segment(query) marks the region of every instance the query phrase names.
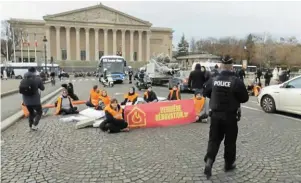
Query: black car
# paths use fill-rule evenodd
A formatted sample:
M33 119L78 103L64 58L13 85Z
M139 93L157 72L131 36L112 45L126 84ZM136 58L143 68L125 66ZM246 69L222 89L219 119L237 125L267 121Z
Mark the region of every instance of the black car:
M180 89L180 91L189 91L188 84L188 78L191 71L180 71L174 75L169 81L169 82L168 86L170 90L174 85L178 85Z

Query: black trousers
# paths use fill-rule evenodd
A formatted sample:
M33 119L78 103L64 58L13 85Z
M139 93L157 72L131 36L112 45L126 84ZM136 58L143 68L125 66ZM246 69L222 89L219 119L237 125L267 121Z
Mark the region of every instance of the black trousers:
M110 133L117 133L124 129L128 127L128 123L126 122L122 119L115 119L110 121L106 120L100 125L100 129L103 131L107 131L110 130Z
M43 112L42 111L42 105L28 105L26 106L29 113L29 127L33 127L31 126L33 125L37 126L41 118Z
M269 86L270 84L270 79L265 79L265 86Z
M59 113L60 114L64 115L73 114L78 114L77 107L72 107L74 108L66 109L61 109Z
M255 78L257 83L258 80L260 84L261 82L261 77L256 76L258 77Z
M210 128L209 135L209 140L208 144L207 153L205 156L204 161L206 162L209 157L214 162L220 146L221 141L224 139L224 144L225 148L224 151L224 155L225 163L230 165L234 163L236 159L236 143L238 131L237 119L237 115L236 114L222 113L212 112Z
M132 75L129 75L129 82L132 83Z

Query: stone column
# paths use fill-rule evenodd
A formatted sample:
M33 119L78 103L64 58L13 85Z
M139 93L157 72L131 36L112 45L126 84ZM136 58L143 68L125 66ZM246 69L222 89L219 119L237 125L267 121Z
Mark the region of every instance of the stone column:
M115 37L117 37L116 33L117 35L117 30L115 29L112 30L113 36L113 55L116 55L117 53L117 38Z
M108 55L108 29L103 29L104 33L104 56Z
M89 32L90 28L85 28L86 42L86 61L90 61L90 54L89 49L90 51L89 42Z
M126 30L122 30L122 54L123 58L126 58L126 52L125 49L126 51L125 46L125 34Z
M56 53L57 57L56 58L57 60L61 60L61 54L60 39L60 27L59 26L54 28L56 28Z
M140 30L138 31L139 35L138 33L139 37L138 50L138 61L142 61L142 35L143 31Z
M134 30L130 30L130 61L134 61L134 56L133 58L134 54L133 56L134 52Z
M99 29L97 28L94 29L95 33L95 61L98 61L99 59L99 36L98 32L99 34Z
M146 61L149 61L150 57L150 43L151 31L147 31L146 46Z
M76 60L81 60L80 53L80 28L76 28Z
M46 30L46 38L48 41L47 47L46 48L47 60L50 60L51 56L51 51L50 49L51 45L50 32L50 27L47 26L45 32ZM44 51L44 46L43 49Z
M71 49L70 44L70 27L65 27L66 31L66 46L67 56L67 60L71 60L71 51L70 47Z

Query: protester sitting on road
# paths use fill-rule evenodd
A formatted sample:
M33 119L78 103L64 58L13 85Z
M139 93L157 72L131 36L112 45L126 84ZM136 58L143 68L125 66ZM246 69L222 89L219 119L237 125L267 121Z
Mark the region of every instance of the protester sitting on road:
M124 101L120 104L122 105L126 105L128 103L132 103L133 106L136 102L138 98L139 94L135 92L135 88L133 87L130 88L128 93L124 95Z
M71 97L68 96L68 92L65 88L64 90L63 88L62 95L58 97L57 101L55 103L56 110L55 114L58 115L63 115L74 114L78 114L77 107L75 107L72 105L72 101Z
M19 91L22 95L23 99L23 103L26 107L29 113L29 126L31 130L37 130L37 126L41 118L42 114L41 97L39 91L40 90L44 91L45 88L42 81L39 77L36 76L36 70L34 67L30 67L32 68L29 68L27 73L24 74L24 79L20 82Z
M194 105L197 117L196 115L196 122L200 122L204 119L207 119L208 117L208 115L206 113L205 106L206 98L202 96L202 92L200 90L196 90L195 93L194 98L193 96Z
M86 104L88 107L92 107L96 109L97 111L99 108L100 94L100 90L99 90L97 85L94 85L92 89L90 91L90 95L89 99L86 103Z
M150 102L157 102L158 100L156 93L152 90L152 86L149 86L147 90L144 94L144 98L145 102L149 103Z
M105 117L106 117L105 121L101 123L100 128L102 131L112 133L117 133L123 131L129 131L128 124L124 119L123 109L121 107L118 103L117 98L116 100L115 98L110 101L110 105L106 106L104 110L105 112Z
M252 84L251 84L247 86L247 90L249 95L252 96L256 96L256 97L258 96L260 91L261 91L262 86L261 83L256 84L256 83Z
M106 90L102 90L101 92L100 99L104 104L106 106L110 104L110 100L111 100L109 96L107 95L107 91Z
M178 85L174 85L172 89L171 89L167 98L169 100L181 100L181 96L180 91L178 88Z

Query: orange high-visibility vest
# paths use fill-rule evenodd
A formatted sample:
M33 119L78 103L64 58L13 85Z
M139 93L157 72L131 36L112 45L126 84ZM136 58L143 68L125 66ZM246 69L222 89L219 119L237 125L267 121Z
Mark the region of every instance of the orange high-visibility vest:
M110 105L106 106L104 110L108 112L116 119L123 119L122 116L123 109L120 107L121 108L117 111L113 109L112 109Z
M260 91L261 91L261 87L257 85L256 84L253 88L254 97L255 95L257 97L258 96Z
M202 99L198 99L195 97L193 97L194 104L195 110L197 115L199 115L203 109L205 102L205 97L200 98Z
M100 95L100 91L98 90L94 91L92 88L90 91L90 101L94 106L98 106L99 105Z
M106 106L110 104L110 98L107 94L107 96L100 96L100 98L105 105Z
M56 108L55 115L58 115L61 110L62 100L62 96L59 96L57 100L57 104ZM72 107L72 102L70 97L68 95L67 98L68 98L71 105Z
M128 100L127 102L133 102L139 95L136 93L132 95L125 94L124 97L125 98L129 99Z

